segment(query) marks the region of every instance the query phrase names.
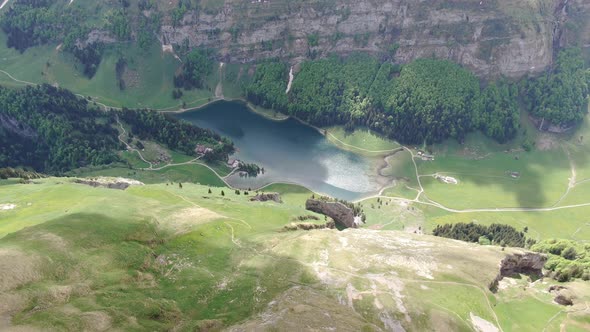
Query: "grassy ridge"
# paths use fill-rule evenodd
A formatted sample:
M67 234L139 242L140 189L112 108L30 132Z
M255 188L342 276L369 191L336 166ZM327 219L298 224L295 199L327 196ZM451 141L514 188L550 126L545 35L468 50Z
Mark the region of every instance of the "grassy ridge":
M492 295L486 287L495 276L498 262L505 254L498 248L467 244L440 238L366 229L345 231L281 232L296 216L310 214L302 208L310 191L289 185L274 185L266 189L282 193L284 204L249 202L248 197L228 191L222 197L217 187L210 195L206 186L186 184L182 187L161 184L131 187L125 191L96 188L70 183L70 179L48 178L33 184L18 184L13 181L0 181L3 193L0 203L16 203L16 209L0 212L0 257L14 267L0 271L3 280L8 280L0 304L11 303L12 324L64 330L77 330L98 326L123 330L167 329L190 330L238 325L246 329L258 326L280 329L301 329L306 322L339 329L376 330L397 321L408 330L421 330L444 326L452 330L470 330L472 314L497 326L496 319L505 331L532 331L545 324L561 309L543 291L549 286L539 284L533 288L511 287ZM580 294L575 309L590 298L588 284L567 283ZM569 327L585 323L572 316L563 315L555 318ZM384 208L366 215L375 220L392 213ZM272 318L271 323L259 321L258 312ZM528 308L526 314L514 315L518 307ZM347 319L329 319L324 313ZM528 325L534 317L536 324Z

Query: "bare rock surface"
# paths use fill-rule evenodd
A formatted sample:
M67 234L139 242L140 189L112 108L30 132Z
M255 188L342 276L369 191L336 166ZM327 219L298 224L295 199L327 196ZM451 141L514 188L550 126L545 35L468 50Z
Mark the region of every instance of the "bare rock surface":
M508 255L500 262L500 269L499 273L495 279L490 285L490 289L494 291L497 289L499 281L506 277L516 276L519 274L524 274L535 278L539 278L543 276L543 268L547 260L547 256L537 253L527 252L525 253L516 253Z
M251 198L250 201L255 201L262 202L273 201L277 203L282 203L282 200L280 194L276 193L261 193Z
M357 228L357 224L355 221L355 217L352 209L343 204L339 202L332 202L320 200L312 199L308 199L306 202L306 209L311 211L325 215L333 219L337 223L347 228Z
M73 182L80 184L88 185L94 187L101 187L111 189L125 190L132 185L144 185L142 182L130 179L120 178L114 178L98 177L100 178L82 179L77 179Z
M168 16L164 19L159 38L163 43L181 45L186 39L192 47L209 47L217 49L220 62L249 63L268 58L282 58L295 64L313 54L320 57L336 54L345 55L355 52L378 54L386 53L391 45L399 45L395 57L396 61L406 63L415 59L432 56L457 62L469 68L481 76L498 76L521 77L531 73L539 73L551 66L556 49L574 38L567 22L574 23L579 31L590 31L589 19L590 8L586 0L561 0L516 2L511 0L485 1L470 1L462 0L437 2L404 0L358 1L354 2L339 0L331 2L294 3L287 6L268 1L245 1L225 0L224 5L213 11L188 11L178 25L174 25ZM309 36L317 36L317 42L311 42ZM589 38L583 37L583 45L587 44ZM272 44L272 48L264 47L263 43Z

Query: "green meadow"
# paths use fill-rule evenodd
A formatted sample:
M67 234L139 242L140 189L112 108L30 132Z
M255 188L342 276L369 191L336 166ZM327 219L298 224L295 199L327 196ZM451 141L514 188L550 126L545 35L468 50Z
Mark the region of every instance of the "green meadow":
M498 261L506 254L498 247L470 244L424 235L409 234L408 228L419 229L429 224L419 204L399 204L394 200L370 200L362 203L368 218L361 230L286 231L284 227L296 221L297 216L314 214L304 209L305 201L313 193L292 185L272 185L263 190L281 193L283 203L249 201L253 193L236 195L232 189L185 183L164 183L133 186L125 190L95 188L73 182L74 178L46 178L23 184L13 180L0 180L0 204L15 204L15 209L0 211L0 257L12 267L0 270L2 293L0 305L13 307L11 325L28 328L81 330L95 326L127 330L163 329L190 330L227 328L248 329L255 326L283 329L301 329L308 320L339 329L379 330L398 322L407 329L421 330L444 326L451 330L472 330L472 317L478 317L507 331L534 331L548 323L554 314L563 309L543 293L545 286L523 292L519 285L493 294L486 288L497 272ZM590 298L587 283L571 283L580 289L580 298L572 312ZM586 326L583 321L565 315L553 318L568 326ZM326 313L347 319L326 319ZM259 317L272 317L271 323Z
M181 108L184 102L186 107L198 107L214 99L214 91L219 77L216 70L207 81L207 86L202 90L185 91L181 100L174 100L172 96L174 74L180 66L180 62L171 54L163 52L160 45L155 42L148 51L141 50L136 44L126 43L117 43L106 50L96 75L91 80L84 76L78 64L72 56L60 51L58 45L54 44L30 48L21 54L17 51L6 47L6 35L0 32L0 69L10 74L17 80L39 84L44 83L61 86L81 95L91 97L93 101L114 107L169 109L173 110ZM127 59L127 68L123 77L127 87L122 91L117 84L115 66L120 57ZM21 86L25 84L16 82L4 73L0 73L0 83L4 85Z

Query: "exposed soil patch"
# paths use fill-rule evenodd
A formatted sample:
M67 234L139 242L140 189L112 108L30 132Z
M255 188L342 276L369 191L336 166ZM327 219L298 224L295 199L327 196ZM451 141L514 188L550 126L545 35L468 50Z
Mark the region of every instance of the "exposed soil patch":
M543 151L551 150L556 148L560 146L559 145L558 138L554 135L549 134L545 133L541 133L538 137L535 143L536 146L538 150Z
M87 331L106 331L110 329L112 325L112 319L109 315L104 312L100 311L95 311L93 312L89 312L82 314L82 320L85 326Z
M434 178L443 183L448 184L454 184L454 185L458 184L458 180L455 178L450 176L446 176L438 174L436 174L435 173Z
M189 232L194 226L217 219L222 219L226 217L210 210L204 208L196 207L182 209L175 213L168 218L163 225L178 234Z
M139 72L128 68L126 66L123 72L122 78L125 83L125 87L128 87L133 88L138 87L141 80L141 78Z
M492 323L482 318L477 316L472 313L470 313L470 320L474 327L476 331L483 332L499 332L499 329Z
M0 249L0 291L7 291L28 283L38 279L40 275L36 267L38 263L36 259L16 249Z

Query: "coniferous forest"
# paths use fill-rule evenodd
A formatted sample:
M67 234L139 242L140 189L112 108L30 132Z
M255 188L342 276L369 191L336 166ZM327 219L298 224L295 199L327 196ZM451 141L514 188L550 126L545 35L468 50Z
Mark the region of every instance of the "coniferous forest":
M433 231L433 235L441 237L450 238L467 242L480 243L483 241L490 244L513 247L529 247L535 243L534 239L526 238L525 233L518 231L513 227L509 225L497 224L492 224L488 226L472 223L458 223L452 224L437 225Z
M357 125L369 127L401 142L414 144L439 142L448 138L455 138L461 141L467 133L477 130L502 143L516 137L519 125L519 113L518 100L523 97L531 114L559 125L580 123L586 111L588 88L590 78L579 49L571 48L560 52L555 69L536 79L524 79L520 84L512 83L505 79L489 82L481 82L468 70L447 60L419 59L405 65L399 65L389 62L380 62L371 56L358 54L345 58L333 56L329 58L304 62L294 80L290 91L287 95L288 68L285 64L274 62L263 62L258 65L252 81L245 86L245 96L254 104L284 112L316 125L344 125L350 129Z
M227 160L227 155L233 152L233 143L209 130L202 129L159 113L145 110L102 111L86 99L82 99L67 90L45 85L20 89L0 88L0 168L25 166L40 172L59 174L72 169L84 166L109 164L118 160L117 152L125 147L118 141L117 116L125 123L131 127L131 133L139 138L152 140L189 155L196 155L194 149L199 143L210 147L214 150L205 157L209 160Z

